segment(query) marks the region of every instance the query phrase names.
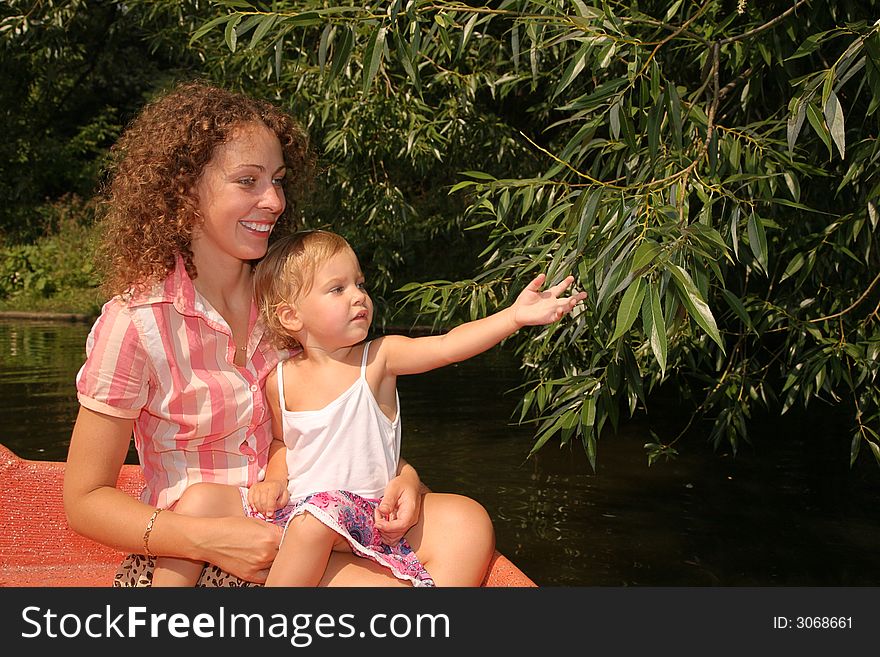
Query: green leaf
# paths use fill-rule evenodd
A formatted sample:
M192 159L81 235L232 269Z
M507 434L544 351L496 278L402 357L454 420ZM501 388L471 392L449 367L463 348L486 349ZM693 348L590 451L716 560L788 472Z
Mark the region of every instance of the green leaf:
M218 17L217 17L206 23L200 27L195 31L190 39L189 44L191 46L195 42L214 28L235 18L238 14L230 14Z
M648 337L652 351L661 369L661 374L665 376L667 357L667 333L660 300L659 287L658 282L652 282L649 286L642 305L642 313L643 327Z
M728 160L733 171L736 171L740 169L740 160L741 150L740 141L735 138L729 141L730 147L729 146Z
M631 272L637 276L644 272L640 271L652 264L661 251L660 245L652 240L646 239L637 247L634 254Z
M820 33L809 36L801 45L796 52L787 59L788 61L809 55L820 47L822 41L826 36L827 33Z
M561 429L565 421L565 416L563 415L550 422L545 423L542 427L538 438L529 453L529 457L533 455L560 429Z
M479 180L496 181L497 179L493 176L487 173L481 171L471 170L466 171L462 171L460 175L465 175Z
M600 52L599 61L598 65L601 70L608 67L612 61L617 49L616 43L612 41L612 42L602 48Z
M665 20L667 22L671 22L672 18L676 15L682 3L682 0L677 0L671 4L666 13Z
M682 130L681 101L675 84L670 82L667 88L667 92L668 114L677 149L682 147Z
M781 282L792 276L800 270L805 263L805 259L803 253L797 252L786 267L780 279Z
M795 107L788 117L787 126L787 140L789 151L793 152L798 137L802 128L803 123L806 117L808 103L800 98L794 99Z
M404 69L418 91L420 87L420 80L418 72L413 63L412 55L412 51L407 45L402 36L398 30L393 30L392 35L394 42L398 61L403 65Z
M327 23L327 24L322 31L319 43L318 57L319 71L323 74L326 65L327 57L330 41L335 29L332 23Z
M449 194L452 194L464 188L472 186L479 184L475 181L471 181L461 181L455 184L450 190Z
M786 171L783 175L783 177L794 201L799 203L801 194L800 186L797 178L791 171Z
M327 81L328 86L338 76L347 64L352 50L354 39L354 34L352 28L345 26L341 28L341 36L337 33L341 41L334 47L334 51L332 57L332 62Z
M634 151L637 149L637 142L633 122L630 114L627 109L622 107L621 112L622 125L624 137L624 140L629 148Z
M833 155L833 150L831 138L827 128L818 110L813 104L809 104L807 108L807 117L810 124L816 133L825 144L829 152L829 156Z
M591 192L582 192L580 199L587 198L586 202L583 205L582 210L579 216L578 236L577 247L580 251L583 247L588 233L595 223L597 215L599 204L602 198L601 192L597 191Z
M321 24L323 20L318 12L314 11L308 11L293 15L284 17L284 21L286 24L300 27L312 26Z
M879 466L880 464L880 444L874 442L870 440L866 440L866 441L872 452Z
M268 32L274 25L277 19L276 15L261 16L262 19L256 29L255 29L248 47L250 49L254 48L259 42Z
M582 436L582 439L588 460L594 473L596 470L596 435L591 431L590 433Z
M663 115L663 105L657 101L650 110L648 115L647 132L649 154L652 160L655 160L658 152L660 137L660 125Z
M274 46L274 68L276 85L280 84L281 68L283 52L283 42L284 40L283 35L277 39Z
M237 44L237 35L236 28L242 19L240 13L227 23L224 33L224 39L227 46L231 52L235 52Z
M611 137L616 140L619 139L620 133L620 117L621 107L619 101L611 106L609 110L609 124Z
M236 34L238 38L242 37L259 24L263 17L262 15L256 14L252 14L247 16L243 21L236 29Z
M750 316L740 298L730 291L725 288L722 289L722 293L730 307L739 318L747 329L754 332L754 327Z
M564 89L570 85L585 68L590 47L588 44L583 44L573 56L568 65L551 97L556 98Z
M845 130L843 110L836 94L832 90L825 105L824 112L825 120L832 138L840 153L841 159L845 159Z
M668 267L675 283L681 294L681 299L691 316L697 323L721 349L724 353L725 348L712 313L690 276L684 269L677 265L669 264Z
M368 42L365 58L368 63L368 67L364 69L363 91L365 95L368 92L370 85L380 66L385 47L386 27L381 27L373 32Z
M765 273L768 272L768 257L766 236L762 220L756 213L752 213L749 217L747 225L747 231L749 238L749 242L752 253Z
M519 65L520 45L519 26L515 23L511 31L511 56L514 66L514 70L518 70Z
M731 212L730 219L730 231L732 247L737 260L739 260L739 246L738 227L739 217L741 213L740 205L735 205Z
M593 396L587 396L581 407L580 416L580 424L591 427L595 426L596 414L597 407L596 400Z
M607 345L611 344L629 330L639 313L645 291L644 282L644 278L636 278L629 286L625 292L618 308L615 330Z

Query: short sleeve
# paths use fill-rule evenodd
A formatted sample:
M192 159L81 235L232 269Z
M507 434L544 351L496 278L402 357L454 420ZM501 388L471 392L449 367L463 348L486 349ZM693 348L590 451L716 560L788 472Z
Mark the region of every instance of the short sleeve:
M110 416L129 419L137 418L147 402L148 388L148 358L139 332L129 309L121 299L115 298L105 305L90 332L86 344L86 360L76 377L77 398L82 406Z

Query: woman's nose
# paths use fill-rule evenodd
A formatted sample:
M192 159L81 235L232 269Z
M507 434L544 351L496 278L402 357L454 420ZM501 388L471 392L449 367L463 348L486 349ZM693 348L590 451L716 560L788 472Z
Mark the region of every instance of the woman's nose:
M280 214L284 210L286 203L283 189L273 184L267 187L261 198L261 204L264 208L273 212L273 213Z

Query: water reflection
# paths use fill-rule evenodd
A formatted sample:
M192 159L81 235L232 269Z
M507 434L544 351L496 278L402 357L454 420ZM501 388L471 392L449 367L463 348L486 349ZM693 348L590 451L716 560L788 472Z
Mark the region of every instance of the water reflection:
M530 428L509 424L516 400L504 392L517 385L517 371L500 349L472 361L400 381L405 454L433 490L464 493L484 503L494 520L499 548L539 584L579 586L857 586L880 584L880 568L874 555L880 542L880 480L877 466L867 458L850 471L847 466L848 437L827 410L809 417L770 421L736 457L714 453L698 438L688 443L677 461L647 467L642 447L647 430L642 420L627 422L617 436L606 436L599 442L598 471L592 473L581 448L547 446L533 458L526 459L531 443ZM63 459L77 408L72 380L81 363L88 325L44 322L0 321L0 441L24 458Z
M19 455L42 460L62 459L66 453L70 433L77 410L73 377L84 359L84 347L89 328L81 323L0 321L0 397L3 401L0 411L0 441Z

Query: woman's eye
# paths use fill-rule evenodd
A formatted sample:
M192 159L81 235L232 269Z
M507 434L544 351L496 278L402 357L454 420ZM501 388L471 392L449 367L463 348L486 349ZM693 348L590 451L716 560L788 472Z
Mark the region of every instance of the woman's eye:
M255 183L255 179L252 177L239 178L238 183L244 185L252 185Z
M272 179L272 184L276 186L282 186L286 177L282 176L281 177L277 177Z

